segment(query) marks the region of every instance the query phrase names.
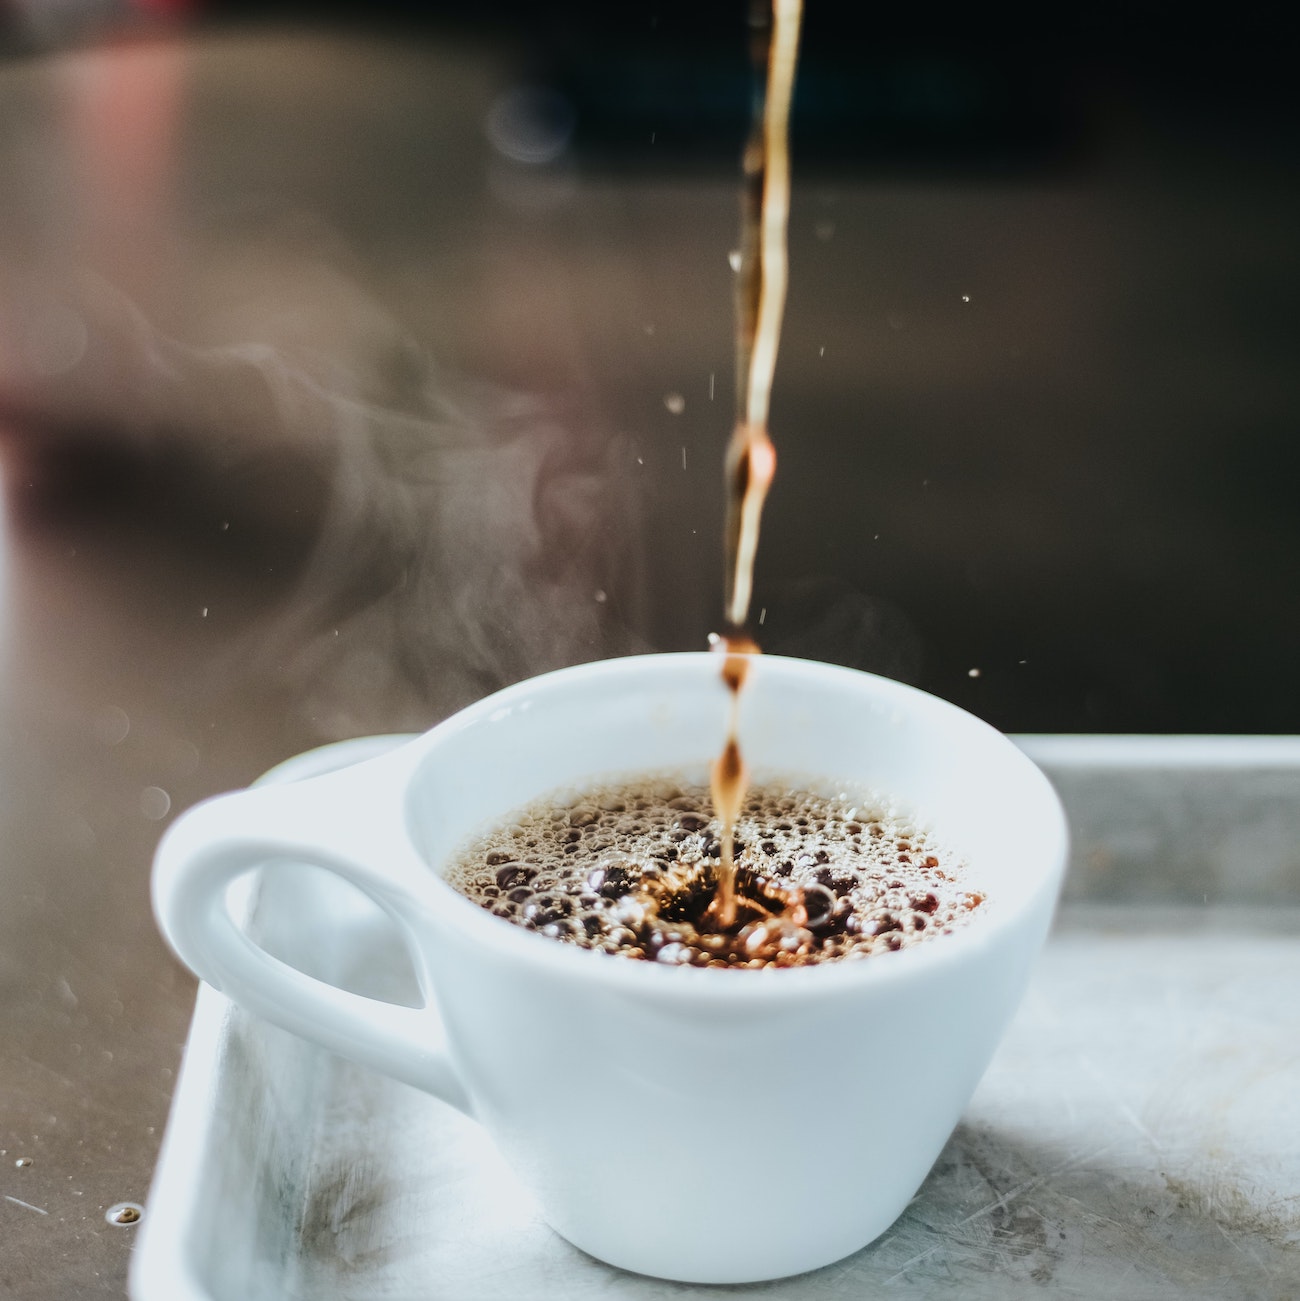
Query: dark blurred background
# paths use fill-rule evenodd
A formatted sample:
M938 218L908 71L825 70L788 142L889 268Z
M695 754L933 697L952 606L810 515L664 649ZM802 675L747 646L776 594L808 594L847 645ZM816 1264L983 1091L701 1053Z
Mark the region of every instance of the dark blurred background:
M84 679L87 627L98 659L175 665L188 690L259 693L288 720L277 744L424 724L499 684L560 663L633 650L698 648L721 615L720 470L733 393L731 298L739 152L750 97L745 4L210 4L86 5L9 0L0 73L0 460L9 503L15 621L40 658ZM790 297L772 410L780 463L760 551L755 603L764 648L869 668L911 681L1014 731L1300 732L1298 562L1300 268L1297 100L1282 20L1244 7L1170 18L1140 9L890 9L809 2L795 113Z
M745 4L661 4L200 4L183 0L0 0L0 1003L7 1017L0 1041L0 1295L39 1301L122 1297L133 1231L104 1221L114 1203L144 1200L192 1007L193 981L166 952L149 912L148 871L159 833L180 810L323 740L424 726L495 687L553 666L631 651L701 647L721 618L721 456L731 428L738 160L749 98ZM1205 10L838 6L811 0L795 110L790 294L771 417L780 460L760 550L754 608L765 648L849 663L919 684L1013 731L1300 733L1297 481L1300 147L1287 15L1239 5ZM1098 858L1080 826L1079 891L1160 899L1154 853L1191 798L1157 773L1118 809ZM1241 904L1275 860L1272 804L1291 776L1251 773L1250 818L1206 835L1234 873L1179 866L1188 898Z

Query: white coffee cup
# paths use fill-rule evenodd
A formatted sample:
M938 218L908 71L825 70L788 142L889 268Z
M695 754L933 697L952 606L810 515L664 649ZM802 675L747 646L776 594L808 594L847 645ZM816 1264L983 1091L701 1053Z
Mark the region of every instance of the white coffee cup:
M729 703L715 654L645 656L583 665L526 681L481 701L400 748L340 772L216 798L184 814L165 835L154 868L154 908L165 936L193 971L257 1015L437 1096L483 1123L556 1230L592 1255L632 1271L690 1282L735 1283L777 1278L823 1266L862 1247L888 1228L918 1188L957 1122L1023 992L1031 964L1047 932L1066 861L1067 835L1062 809L1047 780L1005 736L955 706L886 679L819 663L757 657L741 703L740 740L752 768L828 787L847 782L895 798L967 862L969 882L988 897L969 926L898 953L797 969L736 972L662 966L575 948L493 916L446 885L439 872L457 846L519 807L558 790L663 769L703 773L720 748ZM322 865L361 888L401 925L426 994L421 1010L382 1003L328 986L283 964L256 945L230 914L227 886L263 863L285 859Z

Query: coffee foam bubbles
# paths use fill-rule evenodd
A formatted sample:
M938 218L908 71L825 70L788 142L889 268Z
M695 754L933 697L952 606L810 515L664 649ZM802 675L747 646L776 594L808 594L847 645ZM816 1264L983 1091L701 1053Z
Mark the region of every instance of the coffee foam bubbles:
M915 945L963 926L984 902L982 894L967 887L964 865L913 820L881 802L843 793L828 797L781 783L755 786L745 800L736 828L736 860L743 915L725 932L711 925L708 914L720 851L719 830L706 785L662 776L592 787L568 798L541 799L460 851L445 874L449 884L497 916L559 941L623 957L671 964L739 968L799 966L840 959L854 960Z

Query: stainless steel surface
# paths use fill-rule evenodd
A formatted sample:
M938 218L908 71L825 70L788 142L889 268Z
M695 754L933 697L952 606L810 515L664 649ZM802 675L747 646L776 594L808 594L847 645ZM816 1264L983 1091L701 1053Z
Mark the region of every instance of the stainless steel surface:
M1071 815L1072 857L1064 894L1066 901L1292 908L1300 901L1300 737L1142 736L1071 735L1021 737L1022 747L1050 774Z
M796 1280L730 1289L738 1295L808 1298L959 1295L991 1301L1036 1297L1290 1301L1300 1266L1300 1156L1290 1138L1300 1120L1300 1002L1300 910L1075 905L1063 914L1020 1013L961 1124L911 1206L884 1238L852 1258ZM478 1127L443 1105L265 1026L204 988L192 1034L189 1065L151 1206L150 1238L134 1275L136 1301L330 1301L445 1296L463 1299L704 1296L715 1291L633 1277L588 1258L548 1230ZM400 998L414 991L399 941L377 910L319 872L280 866L264 882L256 913L265 943L336 982ZM635 1179L639 1118L629 1117L625 1134L574 1137L604 1143ZM834 1161L834 1125L888 1123L888 1117L830 1117L808 1127ZM763 1170L761 1152L741 1141L734 1151L701 1159L731 1159L739 1171ZM750 1173L735 1190L762 1214L762 1181ZM347 937L327 952L315 938L328 928Z

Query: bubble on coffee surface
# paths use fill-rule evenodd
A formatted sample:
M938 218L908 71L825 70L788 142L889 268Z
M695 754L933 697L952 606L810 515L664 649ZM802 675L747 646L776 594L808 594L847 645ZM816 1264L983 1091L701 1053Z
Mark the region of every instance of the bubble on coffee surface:
M618 956L670 964L734 969L801 966L896 951L950 932L968 921L985 899L966 886L964 866L916 823L889 809L843 794L828 797L781 785L757 785L746 796L735 830L736 914L727 926L719 925L715 912L720 830L706 785L643 778L630 783L595 787L569 799L542 799L459 852L446 873L448 883L495 915L558 941Z

